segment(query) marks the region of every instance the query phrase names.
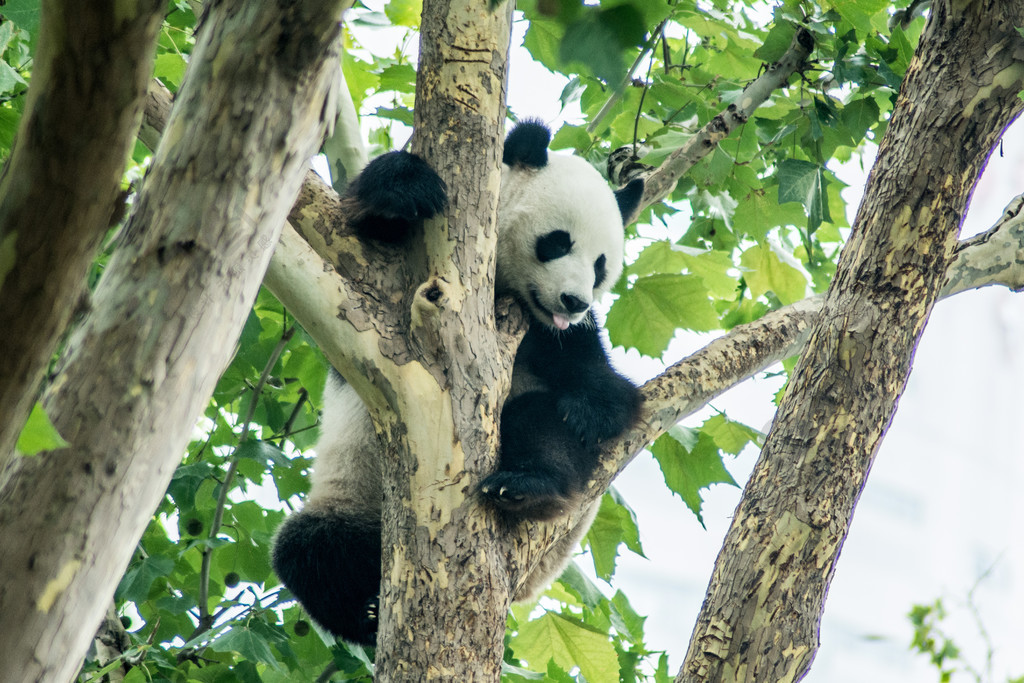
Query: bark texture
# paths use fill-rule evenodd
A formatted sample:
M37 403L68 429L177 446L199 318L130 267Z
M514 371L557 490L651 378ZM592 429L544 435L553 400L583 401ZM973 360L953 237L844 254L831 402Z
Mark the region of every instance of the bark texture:
M5 581L0 588L0 680L63 682L74 676L140 536L169 481L195 421L231 353L311 154L316 150L334 108L331 90L338 67L336 39L343 3L255 3L227 0L209 6L187 74L136 209L94 297L91 314L72 338L58 375L44 403L70 448L10 463L7 486L0 493L0 560Z
M511 2L493 8L476 0L442 0L425 4L422 23L413 148L435 168L448 185L449 207L446 220L427 227L420 250L406 258L412 280L400 311L414 349L414 361L397 368L407 381L394 385L396 421L386 429L397 456L386 460L381 624L378 640L377 678L381 681L497 681L500 673L509 584L492 518L478 504L472 488L493 467L498 437L496 423L501 398L507 392L511 363L504 363L495 332L493 280L498 196Z
M1024 9L1019 3L1003 0L969 3L945 1L933 3L929 22L905 78L862 203L814 332L798 365L721 551L678 681L792 681L806 675L818 647L818 627L826 593L861 490L909 374L914 351L957 245L957 233L975 182L995 141L1022 106L1017 94L1024 86L1024 39L1014 28L1024 21Z
M0 405L5 406L0 421L0 469L12 455L17 438L36 399L46 367L84 292L88 270L115 207L124 168L140 119L147 82L153 66L156 34L166 3L156 0L140 0L132 2L47 0L41 4L42 21L26 108L14 146L0 176L0 308L3 312L5 333L0 336Z

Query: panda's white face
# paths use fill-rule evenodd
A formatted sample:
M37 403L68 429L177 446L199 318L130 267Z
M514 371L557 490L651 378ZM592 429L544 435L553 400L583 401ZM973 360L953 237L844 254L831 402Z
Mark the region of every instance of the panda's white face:
M586 161L578 157L551 154L546 165L540 168L503 167L499 204L496 287L499 293L514 293L529 306L534 317L542 323L561 330L581 321L595 300L614 285L622 271L624 234L621 214L615 196L601 175Z

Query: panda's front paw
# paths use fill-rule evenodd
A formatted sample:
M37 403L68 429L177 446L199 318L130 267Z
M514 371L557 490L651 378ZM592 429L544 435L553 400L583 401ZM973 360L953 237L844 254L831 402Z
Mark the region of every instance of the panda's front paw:
M541 473L498 471L486 478L482 483L479 490L482 497L497 509L514 517L542 520L554 518L564 514L572 508L571 498L554 479Z
M431 167L418 156L404 151L395 151L380 156L370 162L348 187L344 201L344 207L349 223L361 237L396 243L404 239L413 226L442 212L448 204L446 184Z

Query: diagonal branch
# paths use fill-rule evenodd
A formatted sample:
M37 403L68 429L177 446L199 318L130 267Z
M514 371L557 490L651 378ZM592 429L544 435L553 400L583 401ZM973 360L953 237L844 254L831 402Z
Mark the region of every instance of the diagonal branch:
M689 139L686 144L675 151L647 178L643 198L633 214L625 223L632 223L645 208L665 198L672 192L680 178L709 153L738 126L744 124L756 109L766 101L774 91L785 86L793 74L803 70L814 46L813 38L807 29L798 26L791 44L784 55L744 89L737 102L731 103Z

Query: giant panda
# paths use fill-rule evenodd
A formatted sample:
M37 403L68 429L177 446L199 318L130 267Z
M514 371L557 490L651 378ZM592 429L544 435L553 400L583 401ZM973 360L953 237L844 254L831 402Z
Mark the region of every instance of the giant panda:
M548 153L550 131L538 121L518 123L505 140L499 197L496 292L514 294L530 314L531 323L516 353L510 391L500 416L499 468L480 483L476 493L510 523L554 518L572 510L598 462L600 443L625 431L635 419L640 399L637 388L611 368L590 306L616 282L622 270L625 219L639 203L644 184L637 180L614 193L592 165L577 157ZM325 389L321 431L311 487L303 509L289 516L277 533L272 553L273 570L316 622L343 640L366 645L375 644L377 603L381 576L381 449L367 410L351 387L333 370ZM376 158L352 181L343 200L350 224L362 238L401 243L413 227L446 207L446 185L423 160L407 152L392 152ZM561 572L597 512L595 503L580 524L547 553L514 598L530 600Z

